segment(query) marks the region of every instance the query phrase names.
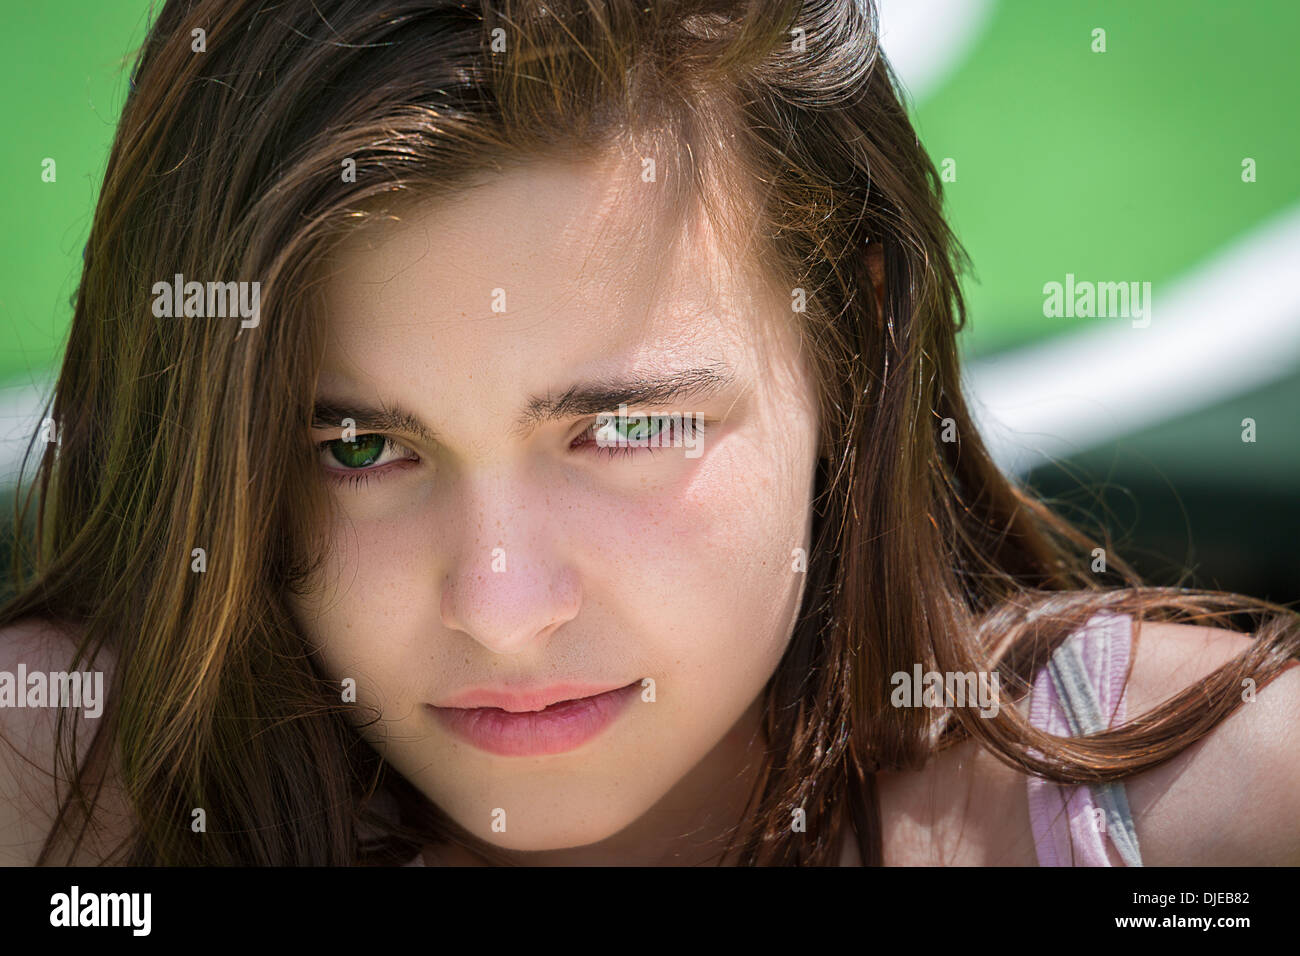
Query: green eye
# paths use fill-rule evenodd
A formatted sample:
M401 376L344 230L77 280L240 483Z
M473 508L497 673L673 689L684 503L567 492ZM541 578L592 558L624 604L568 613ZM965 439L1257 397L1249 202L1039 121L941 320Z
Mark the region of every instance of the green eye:
M347 468L363 468L375 463L383 453L387 444L386 436L378 434L369 434L358 437L350 442L339 438L326 444L335 461Z
M656 436L662 430L665 416L625 416L611 415L598 423L598 428L604 430L604 439L622 442L646 441Z

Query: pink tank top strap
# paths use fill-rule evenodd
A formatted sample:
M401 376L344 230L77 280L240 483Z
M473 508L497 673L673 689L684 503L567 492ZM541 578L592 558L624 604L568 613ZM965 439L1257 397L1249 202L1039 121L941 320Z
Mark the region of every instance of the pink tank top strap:
M1131 650L1131 616L1103 611L1093 616L1058 648L1049 664L1036 673L1031 692L1029 720L1036 728L1055 736L1078 736L1118 725L1125 720L1125 700L1122 690ZM1070 785L1028 776L1029 815L1040 866L1110 866L1106 845L1108 837L1127 866L1142 865L1122 781L1104 785Z

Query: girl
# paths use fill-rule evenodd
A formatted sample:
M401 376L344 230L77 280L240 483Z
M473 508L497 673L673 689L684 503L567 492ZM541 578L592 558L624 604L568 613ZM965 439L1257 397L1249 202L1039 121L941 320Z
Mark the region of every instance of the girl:
M4 671L102 671L108 703L98 719L64 708L4 708L3 851L10 862L170 864L1025 864L1300 863L1296 696L1300 622L1288 608L1231 594L1145 586L1119 557L1053 513L993 467L962 398L955 337L966 318L957 279L964 256L942 218L939 177L912 129L875 42L875 12L861 3L586 0L505 3L194 0L166 3L140 54L96 212L64 364L50 410L60 441L45 448L26 504L35 520L15 595L0 615Z

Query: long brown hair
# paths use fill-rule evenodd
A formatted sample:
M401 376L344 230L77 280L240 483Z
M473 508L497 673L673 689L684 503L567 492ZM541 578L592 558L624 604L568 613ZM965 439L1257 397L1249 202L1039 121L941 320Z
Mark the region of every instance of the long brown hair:
M1265 685L1300 648L1300 619L1287 607L1221 592L1145 587L1131 567L994 467L963 401L955 337L966 320L959 280L966 257L944 221L940 178L912 128L876 39L875 9L864 1L693 0L307 1L168 0L141 48L95 213L68 346L49 414L59 426L20 505L35 527L15 551L19 590L0 613L0 626L35 616L75 627L85 659L108 646L118 663L92 757L115 764L139 825L112 860L140 864L346 864L406 860L425 842L453 841L492 861L504 858L454 824L361 741L333 684L316 671L286 603L324 549L297 531L323 502L306 433L323 343L314 315L320 261L348 230L385 220L390 204L452 193L473 175L539 156L581 156L618 141L656 159L665 202L698 201L787 288L805 290L807 310L795 316L818 378L823 442L805 601L786 653L764 694L768 760L731 844L742 864L832 864L850 824L866 864L882 860L876 770L920 767L931 753L972 735L1018 769L1067 782L1114 780L1166 762L1236 710L1244 676ZM890 675L919 663L947 673L992 670L1017 697L1054 647L1100 609L1151 619L1247 623L1253 648L1142 720L1085 741L1044 736L1010 706L994 717L889 706ZM261 282L261 324L244 330L237 320L174 321L152 315L152 287L174 276ZM71 745L59 751L73 784L40 859L72 858L92 817ZM372 812L372 796L395 796L400 821ZM214 825L196 839L191 811L208 807ZM807 832L790 832L793 807L805 808ZM194 548L205 549L207 571L191 572ZM1097 546L1108 555L1104 574L1090 570ZM872 258L884 271L881 295L873 289Z

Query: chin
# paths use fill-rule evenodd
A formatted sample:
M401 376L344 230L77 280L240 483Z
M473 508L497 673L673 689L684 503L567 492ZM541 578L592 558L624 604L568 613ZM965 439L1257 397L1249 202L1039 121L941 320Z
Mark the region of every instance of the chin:
M513 811L507 807L505 832L496 832L484 824L484 815L479 812L462 813L449 810L449 815L461 826L483 841L501 849L524 852L554 851L589 846L611 838L636 821L640 815L635 807L609 804L594 805L576 801L563 801L564 810L536 805L517 805Z
M552 830L537 830L530 833L492 833L487 836L486 841L502 849L523 852L535 852L571 849L593 845L613 836L633 821L628 820L612 826L594 827L585 826L556 828Z

